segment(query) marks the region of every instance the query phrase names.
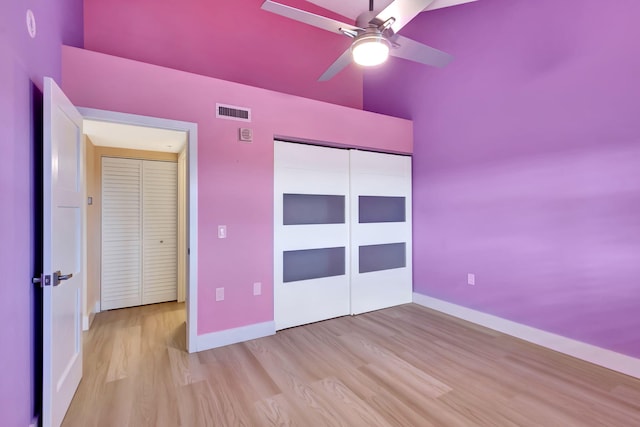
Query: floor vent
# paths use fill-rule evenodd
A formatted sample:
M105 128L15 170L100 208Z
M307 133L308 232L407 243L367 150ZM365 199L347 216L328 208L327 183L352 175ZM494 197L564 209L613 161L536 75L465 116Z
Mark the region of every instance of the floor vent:
M220 118L250 122L251 120L251 109L247 108L240 107L222 104L216 103L216 118Z

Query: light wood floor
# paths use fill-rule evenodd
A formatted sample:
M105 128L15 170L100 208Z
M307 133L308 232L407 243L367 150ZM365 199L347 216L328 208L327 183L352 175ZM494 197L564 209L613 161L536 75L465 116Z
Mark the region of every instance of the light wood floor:
M344 317L279 332L274 336L190 355L185 352L184 306L175 302L98 314L90 331L85 336L84 376L64 422L64 426L288 426L494 426L640 426L640 381L457 319L411 304L353 317Z

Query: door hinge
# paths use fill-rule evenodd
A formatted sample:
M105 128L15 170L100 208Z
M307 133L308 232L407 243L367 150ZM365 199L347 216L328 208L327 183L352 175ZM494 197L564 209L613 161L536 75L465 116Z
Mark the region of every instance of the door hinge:
M47 286L51 286L51 277L52 276L43 274L38 277L33 278L32 281L33 284L39 284L41 288L42 287Z

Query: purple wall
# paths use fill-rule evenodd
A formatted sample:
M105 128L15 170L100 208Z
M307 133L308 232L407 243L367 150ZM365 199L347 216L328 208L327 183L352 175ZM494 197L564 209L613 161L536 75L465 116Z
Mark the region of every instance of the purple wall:
M640 357L640 106L640 26L640 2L629 0L606 2L591 0L540 1L482 0L476 3L423 14L405 28L405 34L454 54L454 63L442 70L417 66L400 60L365 76L365 109L414 119L414 291L636 357ZM466 285L467 273L476 273L476 286Z
M3 276L0 285L0 364L2 371L0 378L0 424L9 427L28 427L34 414L35 366L34 343L35 291L30 282L36 268L34 258L35 249L34 210L34 153L42 147L36 129L42 119L34 112L41 108L39 90L42 86L42 77L47 74L59 81L61 70L61 43L82 45L82 0L31 1L3 0L0 4L0 153L0 270ZM37 34L35 40L29 37L25 26L26 9L31 7L36 17Z

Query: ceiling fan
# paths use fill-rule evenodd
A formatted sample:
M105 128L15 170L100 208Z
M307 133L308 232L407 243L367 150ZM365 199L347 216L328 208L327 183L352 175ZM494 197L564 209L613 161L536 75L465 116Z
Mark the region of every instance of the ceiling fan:
M453 57L448 54L398 34L396 33L435 0L395 0L380 12L374 11L373 0L369 0L369 10L362 13L357 17L355 25L347 24L336 20L281 4L270 0L266 0L261 7L264 10L332 32L344 35L353 39L349 48L320 76L319 81L328 81L353 61L363 66L374 66L383 63L389 55L436 67L442 67L448 64Z

